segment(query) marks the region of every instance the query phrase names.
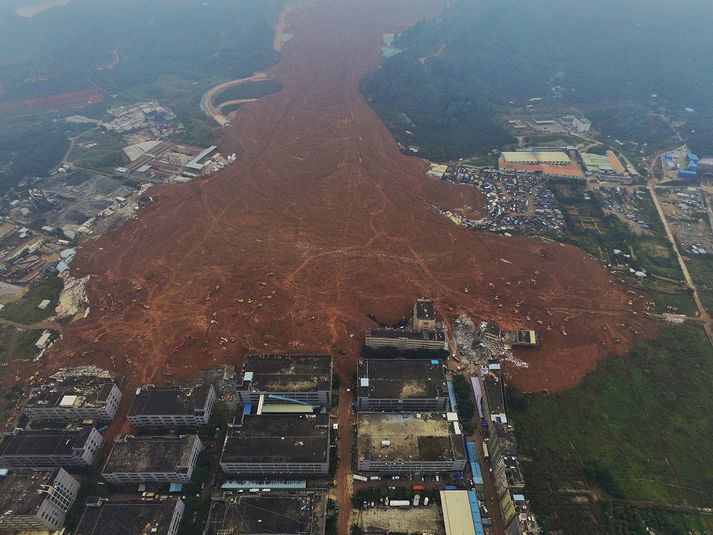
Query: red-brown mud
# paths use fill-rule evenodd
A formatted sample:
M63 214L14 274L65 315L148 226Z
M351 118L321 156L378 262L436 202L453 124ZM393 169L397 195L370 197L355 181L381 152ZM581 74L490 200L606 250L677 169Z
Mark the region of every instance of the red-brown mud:
M290 10L287 26L294 36L284 48L281 61L267 72L284 87L280 92L239 108L234 127L226 130L220 146L225 153L238 152L238 163L206 180L151 189L155 202L119 229L83 246L71 268L76 275L94 274L89 287L91 314L65 328L63 341L49 353L49 368L92 363L128 374L131 382L191 378L197 369L223 363L238 363L246 351L333 351L339 372L353 371L370 313L391 321L408 313L416 296L434 296L440 314L451 320L460 312L514 326L533 327L543 331L543 348L518 353L531 367L509 370L513 384L526 390L559 390L575 386L604 355L629 351L636 331L651 331L629 307L627 294L615 284L602 266L576 248L538 239L507 238L459 228L433 210L433 203L472 210L481 202L479 194L425 176L425 162L402 155L391 136L359 91L358 82L378 65L382 33L400 31L440 6L435 0L363 0L337 3L324 0Z

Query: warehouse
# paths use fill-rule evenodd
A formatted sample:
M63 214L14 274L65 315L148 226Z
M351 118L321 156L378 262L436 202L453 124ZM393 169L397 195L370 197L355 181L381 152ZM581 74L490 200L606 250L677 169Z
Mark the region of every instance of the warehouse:
M80 484L62 468L48 469L25 469L0 469L0 532L4 533L12 531L56 531L63 528L66 515L76 498Z
M288 475L311 476L319 476L328 474L329 454L329 419L327 414L291 415L272 414L266 415L253 415L245 414L228 431L220 463L223 471L230 475L258 475L268 477L283 477Z
M113 447L102 471L102 477L111 484L141 483L173 483L182 484L190 482L196 463L198 455L203 446L197 435L159 437L146 436L134 437L130 436L118 438Z
M11 467L68 467L84 468L92 465L96 455L103 441L102 437L94 427L88 427L81 430L70 431L60 430L17 431L13 433L5 434L0 442L0 466Z
M451 490L449 491L441 491L440 495L444 521L446 531L446 535L485 535L480 508L475 491L457 490Z
M566 153L561 151L523 151L521 152L501 152L501 158L506 164L521 165L559 165L566 166L571 165L572 161Z
M357 410L362 411L386 412L443 411L448 410L448 392L443 364L441 360L401 359L366 359L358 362L357 396Z
M323 407L331 407L332 371L332 357L328 355L247 355L242 366L242 383L237 386L238 401L243 404L257 404L261 396L264 396L264 402L270 404L301 402Z
M208 519L203 535L244 534L300 535L324 535L327 498L325 491L305 491L285 493L280 492L240 494L226 493L213 496Z
M202 383L188 387L156 387L152 385L144 385L136 390L136 394L128 414L128 420L136 428L194 428L208 424L213 407L216 400L216 391L211 384Z
M86 419L109 422L113 420L122 397L120 389L108 372L93 367L62 370L51 376L47 382L31 389L28 400L23 412L31 421L72 422L78 423Z
M407 474L434 474L460 472L464 469L467 461L464 440L455 413L428 412L420 413L385 413L359 412L357 419L357 464L359 473L392 475Z
M108 500L101 498L87 504L79 524L74 535L150 535L177 535L184 510L184 503L180 498L169 497L161 500L151 501L129 500Z

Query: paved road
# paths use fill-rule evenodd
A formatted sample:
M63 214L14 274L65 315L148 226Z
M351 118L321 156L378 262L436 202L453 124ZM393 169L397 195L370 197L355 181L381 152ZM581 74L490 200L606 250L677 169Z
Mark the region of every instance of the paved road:
M654 169L657 161L663 156L659 155L653 160L650 170L650 176L647 185L653 201L665 230L668 239L671 244L685 279L686 283L693 293L693 297L707 336L713 346L713 321L704 307L696 286L690 274L683 258L680 252L676 241L660 202L656 191L656 187Z
M343 377L341 382L338 413L339 435L337 447L341 458L337 468L336 482L337 501L339 505L338 534L348 534L350 526L352 487L352 439L354 432L352 425L355 421L352 410L353 392L347 392L345 385L349 383L348 377Z

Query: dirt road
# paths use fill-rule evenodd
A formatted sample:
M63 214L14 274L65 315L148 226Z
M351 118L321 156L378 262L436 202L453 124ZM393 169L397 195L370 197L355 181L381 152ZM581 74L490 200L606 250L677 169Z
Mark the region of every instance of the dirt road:
M709 341L713 346L713 321L704 306L696 286L689 272L685 261L680 252L676 241L658 197L653 169L655 165L656 159L655 158L651 166L651 177L647 183L649 191L661 221L663 225L668 239L673 249L687 285L692 290L695 303Z

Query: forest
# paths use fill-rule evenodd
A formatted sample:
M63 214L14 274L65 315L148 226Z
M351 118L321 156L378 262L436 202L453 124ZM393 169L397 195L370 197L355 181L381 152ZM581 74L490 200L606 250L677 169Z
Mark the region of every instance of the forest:
M438 159L450 159L485 151L509 141L492 118L512 101L519 104L538 96L590 108L620 107L621 103L650 106L653 94L657 105L676 111L694 107L698 122L707 124L713 98L713 55L705 53L713 48L713 3L688 0L673 3L662 0L603 0L591 3L585 0L534 0L527 2L505 2L493 0L457 0L439 16L423 21L398 37L392 45L404 51L384 61L381 68L364 81L361 89L401 143L420 146L424 155ZM710 132L711 127L699 126L693 139L700 148L704 143L701 131ZM603 127L621 131L625 125L607 120ZM630 114L619 114L622 122ZM602 113L607 119L616 114Z

